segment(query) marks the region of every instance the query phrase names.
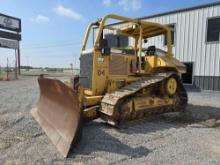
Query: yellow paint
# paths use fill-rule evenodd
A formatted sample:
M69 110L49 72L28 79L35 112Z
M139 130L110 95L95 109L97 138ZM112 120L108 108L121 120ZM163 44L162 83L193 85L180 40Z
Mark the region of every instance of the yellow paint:
M159 106L172 105L174 103L174 99L170 98L166 98L152 97L146 96L148 97L137 97L133 99L135 111L143 110L149 108L156 107L154 106Z
M87 108L83 110L83 113L84 119L89 120L90 120L94 119L98 117L97 110L97 109L101 107L97 106L93 106L88 108Z
M96 105L100 102L103 97L104 96L84 96L83 103L83 105L87 107L91 106Z
M95 39L93 50L93 64L92 81L92 85L91 89L84 89L84 97L83 101L86 106L94 105L98 105L101 100L101 96L105 95L106 92L112 92L123 87L130 83L141 79L154 72L158 69L163 69L170 68L177 72L184 72L185 68L183 64L173 57L172 51L171 36L172 28L156 23L148 22L140 20L114 15L108 15L101 19L97 21L90 24L85 35L82 48L82 52L86 50L86 46L90 32L93 27L98 25L97 32ZM134 50L134 54L111 53L110 55L101 54L101 49L99 45L103 30L104 29L115 29L115 26L106 25L106 21L109 19L115 19L121 21L125 21L129 23L127 25L115 30L120 33L134 38L135 42L134 46L131 48ZM149 37L157 36L162 34L167 35L167 50L168 50L164 56L159 56L155 54L151 56L145 56L144 61L144 68L140 65L142 54L142 46L143 40ZM120 75L115 75L109 74L109 63L113 57L120 57L124 59L123 61L127 67L126 74ZM132 62L136 63L137 69L136 73L131 73L131 64ZM146 105L150 104L150 100L146 99ZM138 102L136 101L136 104L141 104ZM159 104L159 100L157 103Z
M177 82L175 78L172 77L170 78L166 81L165 88L168 94L171 96L175 94L177 89Z

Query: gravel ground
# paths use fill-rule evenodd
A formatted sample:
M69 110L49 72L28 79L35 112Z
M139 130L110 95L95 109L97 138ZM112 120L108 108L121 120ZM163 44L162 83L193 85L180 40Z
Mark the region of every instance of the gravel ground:
M36 122L30 114L30 110L36 102L39 95L38 88L35 77L21 77L19 80L7 82L0 82L0 164L179 164L177 165L186 164L220 164L220 93L204 91L200 92L188 92L189 96L189 105L185 114L175 113L166 114L151 118L134 124L127 128L119 129L112 128L104 123L100 120L96 120L86 124L84 126L82 139L71 153L69 158L65 159L60 155Z

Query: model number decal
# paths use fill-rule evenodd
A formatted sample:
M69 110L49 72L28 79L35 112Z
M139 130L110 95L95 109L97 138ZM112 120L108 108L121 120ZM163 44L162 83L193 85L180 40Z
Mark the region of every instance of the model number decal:
M104 58L103 57L99 57L98 59L98 63L101 64L105 63L104 62Z

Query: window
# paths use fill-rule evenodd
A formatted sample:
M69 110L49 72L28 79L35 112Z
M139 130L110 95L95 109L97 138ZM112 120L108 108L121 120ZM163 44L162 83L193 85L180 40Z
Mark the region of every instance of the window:
M218 18L214 18L208 19L207 33L207 37L206 38L207 42L211 42L220 41L220 17Z
M171 44L174 45L175 39L174 41L175 33L176 32L171 32ZM175 24L168 24L170 25L166 25L172 28L174 28L175 31ZM164 41L164 45L167 45L167 38L165 34Z
M115 47L126 47L130 44L128 42L129 38L126 36L120 35L116 35L109 33L110 34L106 34L105 37L108 41L108 45L110 48Z

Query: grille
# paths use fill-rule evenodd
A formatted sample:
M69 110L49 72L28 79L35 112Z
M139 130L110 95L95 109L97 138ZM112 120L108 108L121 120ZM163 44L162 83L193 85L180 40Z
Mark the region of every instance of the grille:
M127 65L127 63L123 57L112 56L112 58L109 64L109 74L112 75L127 75L127 68L128 70Z
M80 61L80 79L79 81L81 86L85 88L90 88L91 90L92 86L92 78L93 62L93 53L86 53L82 55L81 54Z

